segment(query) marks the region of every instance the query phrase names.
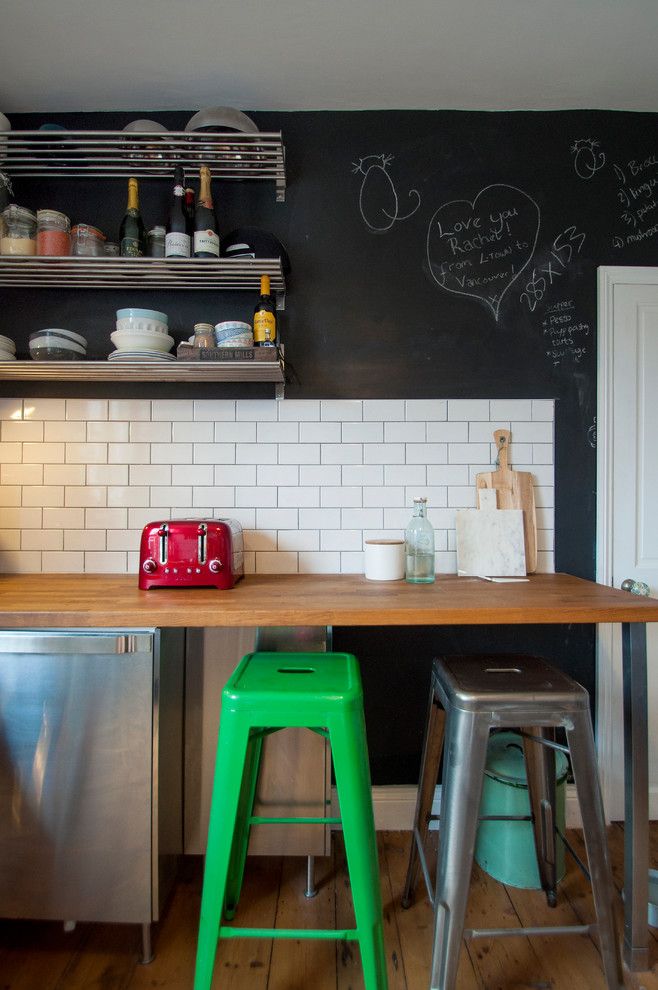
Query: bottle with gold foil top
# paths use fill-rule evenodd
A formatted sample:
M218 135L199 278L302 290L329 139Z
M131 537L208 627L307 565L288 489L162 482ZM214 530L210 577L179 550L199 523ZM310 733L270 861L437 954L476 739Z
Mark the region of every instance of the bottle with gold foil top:
M202 166L200 170L200 187L195 212L193 243L194 258L219 258L219 241L216 218L211 193L211 172L207 166Z
M276 336L276 311L273 299L270 294L270 276L261 274L261 292L260 297L255 307L253 320L254 346L275 346Z
M126 211L120 227L119 239L120 249L120 255L124 257L142 257L145 253L145 231L139 207L138 179L130 177L128 181L128 199Z

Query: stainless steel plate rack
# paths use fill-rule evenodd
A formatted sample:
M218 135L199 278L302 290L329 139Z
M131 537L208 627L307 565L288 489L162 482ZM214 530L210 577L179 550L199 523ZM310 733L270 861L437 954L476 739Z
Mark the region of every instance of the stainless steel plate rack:
M187 173L197 173L201 164L208 165L213 177L224 180L267 180L275 183L277 201L284 201L286 188L285 155L281 133L274 132L250 133L83 131L36 131L9 131L2 135L2 149L5 169L10 175L46 178L119 178L131 176L142 178L170 177L175 165L181 165Z

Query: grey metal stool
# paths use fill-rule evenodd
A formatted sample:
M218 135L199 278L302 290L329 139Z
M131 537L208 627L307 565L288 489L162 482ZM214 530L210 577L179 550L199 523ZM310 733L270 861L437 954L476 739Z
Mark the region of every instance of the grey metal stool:
M623 985L613 906L614 897L588 695L580 684L537 657L515 655L445 657L434 660L414 829L402 906L410 905L420 861L435 914L435 925L430 990L454 990L462 936L587 933L597 929L607 988L617 990ZM464 931L464 920L475 844L488 740L491 728L522 727L540 876L550 904L555 904L555 748L569 751L582 818L598 925L586 925ZM444 757L439 855L434 896L425 853L433 796L443 749ZM558 746L553 737L557 726L566 730L568 747Z

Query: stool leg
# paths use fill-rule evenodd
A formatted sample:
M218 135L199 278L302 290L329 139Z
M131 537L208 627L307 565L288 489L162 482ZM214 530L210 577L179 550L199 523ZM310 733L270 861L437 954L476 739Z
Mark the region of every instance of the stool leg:
M251 828L249 821L254 808L263 741L263 737L260 733L250 737L248 742L232 847L227 877L224 910L224 916L229 920L233 919L239 901L248 849Z
M204 873L194 984L194 990L210 990L225 892L227 875L240 794L249 733L249 728L242 715L223 709L219 734Z
M556 773L555 750L524 737L523 742L529 796L540 881L550 907L555 907L557 902L557 866L555 828L556 822ZM539 736L554 741L555 733L553 728L545 727L529 727L522 730L531 735Z
M369 767L363 712L355 709L334 714L328 727L336 781L362 964L365 990L387 990L388 985L383 933L383 916Z
M620 955L615 923L613 903L614 895L610 862L606 836L604 811L599 782L594 739L589 711L582 711L573 716L573 728L566 730L581 815L591 877L592 891L596 910L601 954L606 983L609 990L619 990L623 985Z
M440 839L435 898L435 926L431 978L431 990L451 990L455 987L478 821L489 732L489 719L478 714L453 708L447 714L441 814Z
M445 713L436 696L432 679L427 716L425 726L425 734L420 769L419 784L410 852L405 885L401 903L403 908L408 908L412 902L417 879L419 860L419 847L424 850L427 844L431 812L438 775L444 740L445 720Z

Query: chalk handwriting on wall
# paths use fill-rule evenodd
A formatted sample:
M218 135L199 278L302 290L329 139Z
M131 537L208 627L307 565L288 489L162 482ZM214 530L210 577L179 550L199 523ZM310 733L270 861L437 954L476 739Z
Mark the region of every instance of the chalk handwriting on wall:
M427 258L431 275L438 285L446 291L479 299L489 307L498 322L500 303L507 291L530 263L536 246L540 224L540 208L528 194L513 186L505 184L493 184L482 189L473 200L456 200L443 204L432 216L427 233Z
M577 175L581 178L587 180L592 178L596 172L600 170L605 165L606 159L605 154L601 151L595 151L600 145L599 141L588 138L586 139L577 139L572 146L571 150L574 155L574 168Z
M416 189L410 190L407 195L416 201L413 210L401 216L397 190L388 170L388 166L393 159L392 155L381 154L361 157L358 162L353 163L353 172L363 175L359 196L359 208L363 221L372 232L383 233L391 229L395 222L407 219L415 213L420 205L420 195Z
M613 237L613 246L618 249L641 242L658 235L658 154L651 154L642 159L631 159L622 166L614 163L613 167L618 181L617 198L620 208L620 219L624 226L624 232Z
M590 337L591 329L589 323L579 320L575 310L575 303L573 299L559 301L547 307L542 320L542 332L546 355L550 360L554 367L560 365L565 359L569 359L573 364L578 364L587 353L585 338Z
M543 301L547 291L562 276L576 254L580 253L586 237L585 232L579 232L573 224L557 235L553 241L547 259L539 265L533 268L530 276L525 285L520 297L521 301L526 303L530 312L534 312L538 305Z

